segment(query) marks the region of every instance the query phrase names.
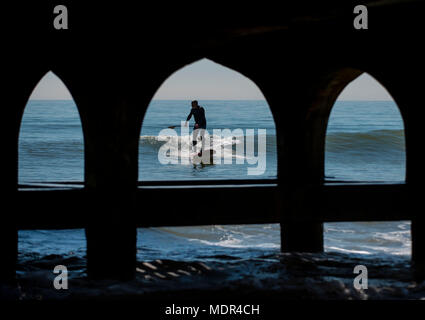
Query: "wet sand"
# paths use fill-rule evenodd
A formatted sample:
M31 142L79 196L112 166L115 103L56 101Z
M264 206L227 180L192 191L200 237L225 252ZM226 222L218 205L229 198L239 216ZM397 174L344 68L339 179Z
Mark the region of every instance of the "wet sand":
M407 258L383 258L335 253L311 254L281 254L264 256L253 259L242 259L229 256L215 256L207 257L202 261L185 261L159 260L138 262L134 280L121 282L113 280L94 281L87 278L85 259L76 257L71 254L66 257L55 255L41 257L34 254L29 254L20 257L16 283L1 285L0 300L24 301L45 300L49 301L100 300L157 300L164 301L181 300L202 302L212 298L226 299L288 300L380 300L384 299L407 300L425 300L425 281L415 278L413 268ZM56 290L53 286L53 280L57 275L53 271L55 265L66 265L68 269L68 290ZM358 290L354 288L353 280L357 275L353 273L354 265L366 265L368 272L368 289Z

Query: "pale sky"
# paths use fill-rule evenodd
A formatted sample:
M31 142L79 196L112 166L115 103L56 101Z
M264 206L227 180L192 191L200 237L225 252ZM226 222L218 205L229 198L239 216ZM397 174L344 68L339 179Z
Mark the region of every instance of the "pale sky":
M256 85L249 79L241 74L207 59L202 59L183 68L174 73L163 83L155 94L153 99L184 100L263 100L264 96ZM362 74L345 88L337 100L393 100L388 92L373 78L367 74ZM37 100L56 100L54 99L67 100L72 99L72 97L62 81L53 73L49 72L42 78L37 86L31 94L30 99Z

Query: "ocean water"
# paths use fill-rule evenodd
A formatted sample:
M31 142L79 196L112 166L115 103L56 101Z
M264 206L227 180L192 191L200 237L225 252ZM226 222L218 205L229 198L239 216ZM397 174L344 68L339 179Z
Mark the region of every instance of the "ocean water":
M227 137L214 137L214 148L228 147L233 164L196 165L192 163L162 164L158 162L158 153L161 147L174 139L181 142L176 148L169 148L167 155L170 159L177 159L180 148L190 145L190 136L181 133L180 122L185 119L190 110L190 101L159 101L152 101L144 120L140 136L139 159L139 181L166 180L221 179L267 179L276 177L276 142L273 118L265 101L200 101L200 105L204 106L208 122L207 129L242 129L243 135L237 135L234 139ZM405 175L405 157L403 124L396 105L390 101L337 101L330 118L326 143L325 175L329 181L350 181L403 182ZM20 133L19 156L19 183L30 184L48 181L82 181L84 176L83 137L77 110L73 101L29 101L24 116ZM280 227L275 224L247 225L157 228L138 228L138 260L168 259L183 260L212 260L227 257L254 258L261 255L280 252ZM406 221L391 222L325 223L325 251L369 255L408 257L410 253L410 223ZM19 232L19 252L23 255L32 253L42 255L52 254L85 256L85 238L83 230L30 230ZM259 129L266 129L266 150L255 149L254 157L241 157L242 164L235 164L237 158L234 153L238 145L245 143L248 135L257 145ZM248 175L248 169L256 168L255 157L266 159L266 170L253 171L259 175ZM175 134L161 130L176 125Z
M181 150L189 149L192 139L191 133L194 122L193 118L188 128L189 132L182 132L181 121L186 119L190 111L190 101L173 101L161 100L152 102L145 116L141 133L139 163L139 180L145 181L158 180L185 180L226 179L261 179L276 178L277 169L275 128L273 118L265 101L199 101L204 107L207 120L207 132L206 137L212 137L210 142L215 150L223 149L221 157L217 157L213 166L195 166L191 163L182 164L181 157L178 164L158 165L158 153L161 146L170 141L170 158L179 160L178 155L182 156ZM266 151L260 154L266 165L264 172L258 169L258 175L248 175L248 168L254 169L258 167L252 156L240 156L241 164L236 164L236 148L241 145L245 147L248 143L244 137L253 137L254 146L258 146L258 129L265 129L266 139ZM223 130L228 129L234 132L234 139L230 136L214 134L214 130ZM178 126L173 129L177 137L171 132L162 132L163 129L171 126ZM229 155L233 164L224 164L224 158ZM180 141L180 145L172 143L176 140ZM256 148L253 156L259 156ZM241 132L233 131L241 128ZM251 159L253 164L248 163Z

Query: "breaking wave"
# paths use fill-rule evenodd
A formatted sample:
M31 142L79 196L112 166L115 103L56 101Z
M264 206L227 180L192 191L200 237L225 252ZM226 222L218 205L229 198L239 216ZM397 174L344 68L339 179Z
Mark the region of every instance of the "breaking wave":
M140 137L140 142L143 146L147 146L157 150L166 143L169 148L169 157L188 157L190 153L186 153L182 150L191 150L192 142L192 135L177 136L163 135L155 136L145 135ZM222 158L226 157L237 158L246 158L243 154L236 153L237 146L244 143L244 136L230 136L226 137L214 135L205 134L205 148L213 150L215 155L220 154ZM198 146L201 146L201 140L198 136Z

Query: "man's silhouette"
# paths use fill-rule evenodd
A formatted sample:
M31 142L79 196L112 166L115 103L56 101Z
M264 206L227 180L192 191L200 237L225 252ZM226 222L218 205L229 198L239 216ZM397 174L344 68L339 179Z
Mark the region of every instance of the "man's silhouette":
M195 149L197 142L197 138L198 134L200 135L202 143L201 151L198 154L198 156L202 156L202 152L204 148L204 136L207 122L206 121L204 108L198 105L198 101L195 100L191 102L191 104L192 108L190 113L187 118L186 123L186 127L193 114L195 120L195 124L193 129L193 133L192 144Z

